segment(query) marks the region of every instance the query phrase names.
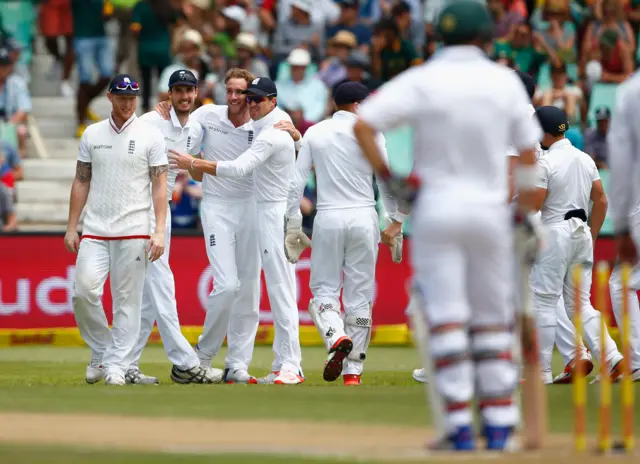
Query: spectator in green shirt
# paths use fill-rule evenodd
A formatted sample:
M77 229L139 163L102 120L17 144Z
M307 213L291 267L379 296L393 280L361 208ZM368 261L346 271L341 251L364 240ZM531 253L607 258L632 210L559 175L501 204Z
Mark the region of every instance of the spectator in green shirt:
M120 73L123 64L128 60L132 46L132 32L130 27L133 8L140 0L109 0L113 6L113 16L119 27L119 33L116 50L116 59L115 72Z
M386 19L377 24L374 28L372 37L371 66L372 75L384 82L388 81L412 66L420 64L423 62L422 58L418 55L413 45L409 42L401 38L400 32L397 25L393 19Z
M170 28L177 21L177 12L167 0L141 0L133 9L130 28L138 40L138 63L140 70L142 93L142 107L144 112L148 112L150 108L150 101L152 85L152 72L159 78L165 68L171 64L172 58L170 54L171 42Z
M76 109L78 125L76 131L76 137L80 138L86 127L86 119L98 120L97 116L90 112L89 107L92 100L102 93L107 86L114 72L114 55L112 47L105 31L104 23L114 8L105 0L72 0L71 4L73 20L73 44L76 57L79 83ZM98 69L99 77L97 82L93 82L94 67Z

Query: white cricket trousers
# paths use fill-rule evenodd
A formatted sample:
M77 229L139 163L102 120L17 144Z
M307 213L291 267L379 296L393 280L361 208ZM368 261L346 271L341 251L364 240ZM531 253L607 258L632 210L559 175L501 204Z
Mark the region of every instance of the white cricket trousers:
M149 265L142 298L140 334L133 355L132 368L138 368L140 357L151 333L155 322L156 323L168 358L172 364L184 370L190 369L200 364L195 351L181 332L176 303L174 277L169 263L171 236L171 209L167 207L165 235L165 252L159 259ZM152 231L155 226L155 218L152 213Z
M133 352L140 332L142 295L147 270L148 258L146 251L148 246L149 239L102 240L83 238L80 244L76 264L76 278L73 301L74 314L81 336L92 352L92 359L101 359L105 373L118 373L124 376L132 360ZM113 303L113 322L110 331L102 304L102 295L107 278L109 276Z
M375 273L380 235L378 214L373 206L369 208L325 210L317 211L313 227L313 247L311 257L310 287L313 297L315 323L328 351L339 338L347 335L353 340L353 350L345 362L343 374L362 374L364 362L370 339L371 328L354 324L357 319L371 321L375 281ZM345 316L341 316L340 298L341 290Z
M530 283L534 313L539 334L540 356L543 371L550 371L557 324L556 308L561 295L563 296L565 309L570 320L574 317L576 291L573 280L573 265L581 265L581 283L580 298L581 318L585 335L585 341L595 361L600 359L600 313L593 308L590 301L590 292L592 281L593 253L593 243L588 225L577 218L553 224L547 224L547 242L531 272ZM607 363L616 363L621 357L613 340L609 336L604 340Z
M414 208L414 228L411 254L414 271L414 288L418 294L429 332L428 345L432 363L427 368L433 368L435 386L439 399L433 402L433 417L442 418L445 433L473 424L472 401L476 396L484 424L495 426L517 426L519 419L518 407L513 397L518 378L517 366L513 359L515 312L512 302L513 236L510 214L506 205L451 201L448 195L422 195Z
M255 200L251 198L239 201L223 201L216 199L204 199L201 208L201 217L206 249L213 275L213 288L208 298L203 331L198 340L198 350L207 357L213 357L218 353L227 335L228 350L224 367L231 369L248 369L253 353L255 339L259 323L260 277L260 258L256 223Z
M299 311L297 306L295 265L288 262L284 248L286 201L275 202L257 202L257 223L259 234L259 245L265 279L274 325L274 336L273 349L275 356L271 371L277 372L283 369L289 369L302 376L301 361L301 352L299 336Z

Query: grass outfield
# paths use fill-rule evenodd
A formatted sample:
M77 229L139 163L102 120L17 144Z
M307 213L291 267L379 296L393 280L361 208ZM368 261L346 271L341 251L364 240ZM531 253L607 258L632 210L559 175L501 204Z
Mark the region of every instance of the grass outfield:
M291 387L268 385L174 385L168 377L170 366L162 348L150 347L144 352L141 367L146 374L159 376L160 386L105 387L102 383L90 386L84 382L84 368L89 357L88 348L19 347L0 350L0 463L28 463L89 462L108 462L165 463L181 461L171 453L185 449L195 454L188 459L197 463L212 458L208 454L244 452L262 453L259 462L282 462L275 454L291 455L309 449L310 461L295 458L295 462L337 462L316 460L323 450L313 448L312 435L333 437L345 422L354 434L361 433L363 442L369 440L371 453L384 459L384 452L373 453L373 448L386 437L400 447L403 439L419 448L427 438L429 422L423 387L411 379L411 371L419 365L417 351L409 348L371 348L365 367L364 386L345 388L338 382L328 384L321 379L321 369L325 354L321 348L302 348L306 381L303 385ZM550 432L567 437L573 426L570 386L548 386ZM251 370L252 375L262 376L269 372L273 352L267 347L257 347ZM588 430L596 433L599 390L597 386L588 386ZM620 386L614 385L613 431L620 429L619 403ZM131 451L116 449L121 437L107 435L119 431L131 440ZM78 419L61 422L60 429L45 424L47 417ZM133 421L145 420L147 436L136 438L139 432ZM92 426L106 430L95 433L104 436L104 444L88 432ZM239 462L256 462L256 456L244 457L234 454L233 460ZM218 436L215 446L208 448L205 441L207 436ZM153 454L158 442L167 444L160 456ZM113 448L106 454L86 450L106 446ZM554 373L562 369L562 361L558 357L554 361ZM20 427L33 436L20 439ZM246 431L246 437L232 431L235 426ZM635 415L636 430L640 430L640 414ZM640 393L640 382L633 385L636 395ZM274 446L288 438L291 444ZM147 441L145 446L133 446L139 441ZM194 437L201 433L204 437L200 442ZM175 439L176 447L172 448L168 442ZM297 443L307 448L292 449ZM13 428L7 425L8 417L14 424Z

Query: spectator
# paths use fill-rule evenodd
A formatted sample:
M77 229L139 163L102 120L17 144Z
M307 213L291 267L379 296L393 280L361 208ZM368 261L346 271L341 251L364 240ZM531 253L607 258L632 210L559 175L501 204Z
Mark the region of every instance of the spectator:
M51 74L56 79L61 77L60 91L63 97L71 98L75 93L69 81L74 62L73 45L73 29L70 0L44 0L40 6L39 15L40 31L44 39L45 45L54 60ZM65 44L65 50L64 54L59 50L58 41L58 37L63 37Z
M598 169L608 169L608 150L606 140L609 128L611 115L609 108L602 106L596 109L596 118L597 124L596 128L588 129L585 134L584 139L584 151L590 155L594 160Z
M0 182L0 231L7 232L17 230L17 220L14 208L12 195L8 189Z
M424 24L420 21L414 21L412 10L412 6L407 1L401 0L396 0L390 9L390 16L398 27L401 37L412 44L416 49L420 49L424 43ZM419 8L419 4L413 6Z
M302 2L309 4L309 9L312 23L320 25L323 29L329 24L336 22L339 18L340 12L339 6L332 0L309 0ZM278 25L287 23L290 19L292 14L291 6L299 1L297 0L276 0L277 8L277 19Z
M148 112L151 106L152 73L159 79L164 69L170 65L172 60L170 53L171 43L170 28L177 22L177 11L169 4L168 0L142 0L135 5L131 14L131 21L130 28L137 41L137 56L140 72L142 91L142 106L143 112Z
M568 78L565 64L551 67L551 72L552 88L538 93L533 97L539 106L548 106L552 105L564 110L571 124L577 122L583 100L583 93L580 87L568 84Z
M171 207L172 229L195 229L199 228L199 219L198 217L199 205L202 198L202 191L201 184L193 180L183 170L177 175L175 186L172 194Z
M422 63L422 59L417 54L412 44L400 37L400 33L396 24L391 18L380 22L374 27L372 39L372 50L371 54L372 68L372 75L376 78L380 78L382 82L386 82L410 67Z
M0 180L8 189L13 189L15 185L15 181L19 181L23 179L23 171L21 159L16 149L9 143L3 140L0 140Z
M335 37L338 32L345 30L353 34L357 41L358 46L366 53L369 51L369 44L371 41L371 28L366 24L362 22L359 16L360 6L359 0L337 0L337 3L340 7L340 16L336 24L327 28L327 37Z
M133 46L133 34L130 26L133 10L135 6L140 0L110 0L113 7L113 17L118 25L118 35L116 51L115 66L115 73L121 73L123 64L129 59L130 54L130 50ZM130 73L133 71L128 69Z
M488 0L488 5L494 21L494 38L498 39L503 38L510 39L514 29L516 26L525 22L525 18L519 13L512 11L508 11L506 3L502 0Z
M328 101L328 89L320 79L316 76L306 75L307 71L307 67L311 61L310 53L304 49L299 48L293 50L290 54L287 60L291 70L291 77L277 82L278 93L277 104L281 107L287 108L293 105L293 101L301 105L305 119L314 123L323 119Z
M346 68L345 63L350 53L357 45L356 36L352 33L345 30L341 30L327 42L327 56L320 66L318 77L324 82L327 87L331 88L337 83L346 79Z
M277 65L287 57L294 49L303 48L307 50L316 61L324 55L324 25L311 21L312 0L292 0L291 5L291 16L287 21L279 24L276 30L274 39L273 50L275 65L271 72L276 76Z
M189 69L198 77L199 83L198 106L205 99L213 97L213 91L216 80L212 73L211 64L204 52L204 45L202 36L198 31L191 29L185 29L177 44L177 52L174 63L164 69L158 82L158 100L163 101L168 98L168 83L170 75L174 72L181 69Z
M10 50L5 46L0 49L0 121L6 123L16 126L16 133L18 140L18 148L21 156L26 157L26 144L28 135L27 126L27 120L32 108L28 85L25 79L14 72L14 63L10 56Z
M576 32L575 24L571 21L571 13L569 0L549 0L535 10L531 19L531 23L535 31L540 33L546 44L553 49L560 60L566 63L577 63L577 55Z
M495 41L495 55L499 58L512 59L516 69L531 75L537 75L541 65L548 60L557 65L559 61L553 49L548 46L539 33L532 33L531 28L527 23L516 25L510 39L501 40Z
M223 26L222 31L215 34L213 40L215 42L221 46L223 53L226 58L235 58L236 54L236 39L240 32L243 24L247 18L247 14L244 8L237 5L233 5L222 9L221 13L223 20Z
M231 67L246 69L255 76L269 76L269 70L267 64L262 60L256 57L258 53L259 49L258 41L254 35L250 33L241 33L237 36L236 41L237 51L236 60Z
M596 82L611 83L617 84L623 82L633 71L634 66L632 53L627 41L621 39L617 30L613 28L604 31L598 36L599 47L595 49L591 48L587 48L582 60L586 64L584 71L587 78L587 89L590 89Z
M629 22L625 20L620 0L602 0L601 5L595 9L601 10L601 14L596 15L602 19L594 19L588 25L583 38L582 47L582 55L584 59L589 58L598 53L601 44L600 37L607 31L614 31L620 43L624 44L631 54L634 53L636 46L634 34ZM582 61L583 68L587 61ZM612 33L610 37L614 37Z
M91 102L106 89L114 73L114 56L112 47L106 33L104 23L108 16L109 10L105 8L105 2L101 0L71 0L73 23L73 44L77 65L79 84L77 93L76 110L77 122L76 137L80 138L86 128L86 120L99 121L100 117L89 110ZM97 82L93 83L94 66L98 68L99 77Z
M355 51L346 59L347 80L359 82L365 85L371 92L380 86L380 82L372 77L368 71L370 63L368 56L359 51Z
M288 107L284 108L284 109L290 116L295 127L301 134L303 137L309 127L313 126L313 123L304 119L302 107L297 101L290 102Z

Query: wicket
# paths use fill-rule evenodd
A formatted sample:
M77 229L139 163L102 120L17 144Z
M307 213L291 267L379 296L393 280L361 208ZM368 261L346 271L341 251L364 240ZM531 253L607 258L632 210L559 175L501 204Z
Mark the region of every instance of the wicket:
M599 363L600 393L598 446L599 452L606 453L613 449L631 452L634 447L633 427L634 417L634 396L631 376L630 353L630 338L629 295L630 265L625 263L620 265L623 294L622 309L622 323L620 329L620 336L622 348L623 364L621 384L622 442L613 444L611 427L612 383L606 357L604 342L607 330L607 299L610 270L607 262L598 262L596 268L596 278L595 295L596 305L601 314L600 331L600 355ZM576 452L584 452L587 448L586 411L587 391L586 378L582 363L576 362L574 371L573 388L574 423L574 444ZM579 360L583 328L582 313L582 265L573 267L572 273L575 306L574 321L576 332L576 360Z

